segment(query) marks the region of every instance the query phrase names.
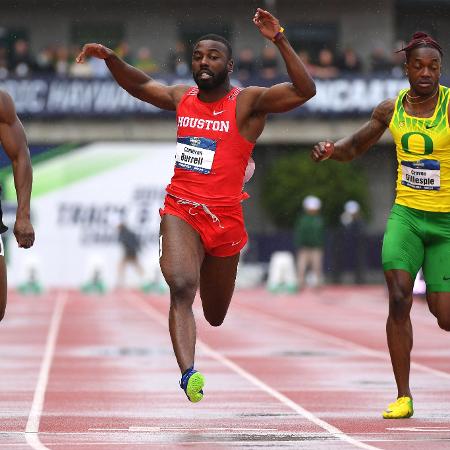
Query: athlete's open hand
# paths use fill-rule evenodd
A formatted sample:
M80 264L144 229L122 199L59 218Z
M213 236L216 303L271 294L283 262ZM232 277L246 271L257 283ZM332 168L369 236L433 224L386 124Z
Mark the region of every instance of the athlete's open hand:
M311 158L316 162L322 161L327 159L330 157L334 150L334 143L330 142L318 142L314 147L311 153Z
M14 234L18 243L19 247L24 248L30 248L33 244L35 239L35 235L33 227L29 219L30 218L23 217L25 218L17 217L14 227Z
M105 59L109 57L113 53L112 50L100 44L94 43L90 43L84 45L82 50L76 59L76 63L84 63L87 57L93 57L101 59Z
M255 13L253 18L253 22L258 28L262 35L268 39L272 40L275 36L280 30L280 21L267 11L260 8L258 8Z

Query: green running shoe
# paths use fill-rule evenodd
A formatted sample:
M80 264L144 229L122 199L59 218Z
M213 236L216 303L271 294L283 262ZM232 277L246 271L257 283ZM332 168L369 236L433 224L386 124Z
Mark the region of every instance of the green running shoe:
M205 382L204 376L199 372L198 372L191 367L184 372L181 377L180 386L184 391L187 397L191 402L196 403L202 400L203 396L203 389Z

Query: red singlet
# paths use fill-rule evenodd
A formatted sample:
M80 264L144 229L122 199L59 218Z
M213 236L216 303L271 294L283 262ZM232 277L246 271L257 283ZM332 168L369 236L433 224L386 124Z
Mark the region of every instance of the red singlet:
M246 169L254 144L246 140L239 134L236 122L236 99L241 89L235 87L221 99L213 103L205 103L197 98L198 88L190 88L182 98L177 109L177 123L178 127L175 169L171 182L167 187L167 194L164 206L160 211L161 216L168 214L177 216L192 226L200 235L206 252L214 256L225 257L239 253L248 240L243 218L241 201L249 196L243 192L244 177Z
M241 88L234 88L221 99L212 103L206 103L198 99L198 88L194 87L186 92L179 104L177 110L177 139L176 158L174 174L167 188L168 194L210 206L231 206L239 204L246 197L243 191L243 185L245 172L254 144L243 138L239 133L236 121L236 100Z

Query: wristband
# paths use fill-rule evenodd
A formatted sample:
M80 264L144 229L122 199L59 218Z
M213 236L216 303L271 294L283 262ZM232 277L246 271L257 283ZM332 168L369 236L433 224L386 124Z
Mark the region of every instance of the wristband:
M272 39L272 42L275 42L281 38L284 32L284 28L280 26L280 28L278 32L276 33Z

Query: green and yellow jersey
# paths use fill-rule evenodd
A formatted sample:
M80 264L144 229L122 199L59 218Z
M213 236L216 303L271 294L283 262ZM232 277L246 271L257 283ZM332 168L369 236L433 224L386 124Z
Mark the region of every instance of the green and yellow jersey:
M450 89L440 85L438 101L433 116L428 118L421 118L408 115L403 106L403 101L408 89L401 90L396 101L394 112L389 127L395 142L397 154L398 167L397 176L397 193L395 203L416 209L435 212L450 212L450 132L448 118L448 106Z

